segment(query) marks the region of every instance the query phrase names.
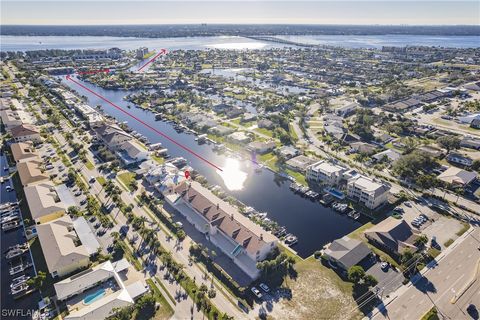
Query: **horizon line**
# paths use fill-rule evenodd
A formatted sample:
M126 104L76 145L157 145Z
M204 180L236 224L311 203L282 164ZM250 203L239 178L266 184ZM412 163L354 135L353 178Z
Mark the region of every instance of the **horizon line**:
M389 27L425 27L423 26L440 27L444 26L447 27L475 27L480 28L480 25L476 24L404 24L406 23L398 24L343 24L301 23L201 23L203 22L195 23L182 23L158 23L150 24L152 23L140 24L135 23L133 24L126 23L118 24L115 23L111 24L0 24L0 26L49 26L53 27L60 26L73 26L77 27L86 26L157 26L180 25L189 25L193 26L212 25L220 26L221 25L246 25L280 26L284 25L295 26L366 26Z

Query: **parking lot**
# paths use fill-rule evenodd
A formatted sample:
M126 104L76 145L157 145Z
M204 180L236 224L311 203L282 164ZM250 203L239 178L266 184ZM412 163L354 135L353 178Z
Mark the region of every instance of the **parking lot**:
M417 230L424 234L430 239L434 238L440 246L440 250L444 248L444 243L451 239L455 240L458 236L455 234L463 227L461 222L456 219L442 215L437 212L432 210L426 203L421 203L411 201L403 203L400 207L404 210L402 215L405 221L406 221L411 225L414 230ZM411 224L413 220L423 214L429 219L423 223L418 227Z

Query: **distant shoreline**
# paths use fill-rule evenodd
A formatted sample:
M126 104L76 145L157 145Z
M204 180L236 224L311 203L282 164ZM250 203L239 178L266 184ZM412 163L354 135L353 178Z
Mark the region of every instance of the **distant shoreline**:
M19 36L100 36L154 38L199 37L224 36L264 36L337 35L367 36L382 35L419 35L442 36L480 36L480 26L476 25L434 26L421 26L365 25L266 25L244 24L240 25L212 24L178 24L174 25L84 25L80 26L56 25L52 26L42 25L1 25L0 35Z

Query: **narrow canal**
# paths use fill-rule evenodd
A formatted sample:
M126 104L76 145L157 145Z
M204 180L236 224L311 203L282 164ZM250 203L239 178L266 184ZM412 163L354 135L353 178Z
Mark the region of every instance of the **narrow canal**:
M240 162L240 169L246 174L240 177L236 176L230 177L220 173L208 164L154 132L89 92L70 81L62 81L82 95L86 96L91 107L100 105L105 113L114 117L121 122L127 121L129 127L147 137L151 143L161 142L163 146L169 150L169 154L173 157L183 156L192 167L207 178L210 184L216 184L248 206L254 207L258 212L267 212L269 218L286 227L288 232L292 233L298 237L298 243L292 247L302 257L307 257L327 243L343 236L359 227L360 223L337 213L330 209L295 194L289 189L290 181L279 177L265 168L259 173L254 171L251 161L244 161ZM124 96L134 92L123 90L106 90L89 83L76 79L88 88L98 93L140 119L149 125L169 136L220 167L224 167L232 161L226 156L215 153L210 145L200 145L194 140L195 136L184 133L177 133L170 123L155 121L154 113L134 107L127 109L127 105L132 104L122 100ZM227 191L233 187L228 178L244 180L241 190Z

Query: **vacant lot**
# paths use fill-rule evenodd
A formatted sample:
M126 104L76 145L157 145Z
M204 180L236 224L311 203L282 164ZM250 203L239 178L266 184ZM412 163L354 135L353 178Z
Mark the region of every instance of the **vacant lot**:
M284 298L280 299L271 306L267 305L265 308L271 318L278 319L357 319L361 318L360 314L356 309L356 304L352 297L352 285L341 280L334 271L325 267L318 261L311 257L303 261L298 262L295 268L299 274L295 280L289 279L284 282L285 292L291 291L291 299L288 298L288 294L276 294L273 301L277 301L280 296L284 296Z

